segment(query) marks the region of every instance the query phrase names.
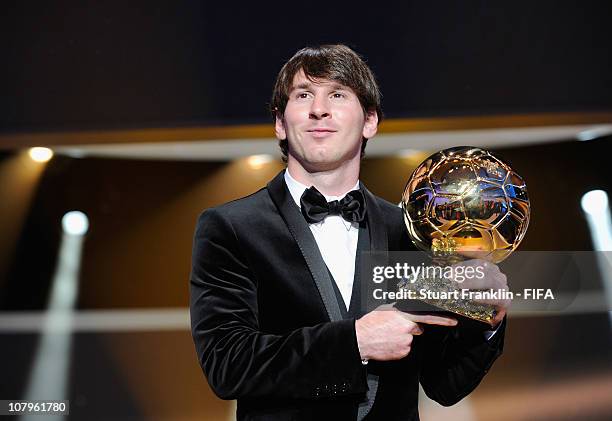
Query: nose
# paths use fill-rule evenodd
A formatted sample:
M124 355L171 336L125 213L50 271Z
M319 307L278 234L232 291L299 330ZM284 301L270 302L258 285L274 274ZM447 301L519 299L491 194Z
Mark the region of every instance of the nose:
M322 96L315 96L311 104L311 107L309 115L311 119L320 119L328 117L332 114L326 97Z

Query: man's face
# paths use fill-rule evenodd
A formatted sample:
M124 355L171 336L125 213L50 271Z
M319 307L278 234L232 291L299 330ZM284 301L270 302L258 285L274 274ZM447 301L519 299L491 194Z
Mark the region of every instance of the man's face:
M362 138L370 138L376 134L378 119L376 112L370 112L366 116L355 92L350 88L333 81L322 79L309 80L301 70L294 77L283 119L277 117L275 126L277 139L288 139L289 149L288 160L296 160L308 171L323 171L335 169L343 163L353 159L359 160Z

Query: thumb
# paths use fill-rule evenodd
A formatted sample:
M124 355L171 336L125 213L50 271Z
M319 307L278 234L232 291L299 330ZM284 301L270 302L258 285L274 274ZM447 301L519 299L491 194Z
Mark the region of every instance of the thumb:
M431 314L417 314L405 312L401 312L401 315L408 320L418 323L434 325L447 326L454 326L458 323L456 319L450 317L433 315Z

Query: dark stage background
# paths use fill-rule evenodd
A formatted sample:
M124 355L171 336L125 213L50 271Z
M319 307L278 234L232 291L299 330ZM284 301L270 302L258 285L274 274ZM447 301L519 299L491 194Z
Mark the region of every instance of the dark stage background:
M6 316L36 314L46 309L62 237L60 220L67 211L77 209L87 213L91 225L83 244L75 311L157 311L183 311L187 308L192 235L196 218L203 209L249 194L266 184L283 166L278 159L254 169L245 158L229 159L239 136L226 139L228 159L154 160L146 157L146 142L158 142L164 129L197 127L200 134L215 126L232 130L251 124L273 133L267 106L275 76L283 62L302 46L344 42L363 54L381 82L384 112L389 123L420 118L481 118L503 115L499 128L514 115L533 116L532 127L544 112L559 126L567 124L560 113L579 113L585 123L612 124L612 28L609 2L547 1L530 2L450 1L305 4L248 4L195 1L24 1L0 3L0 308L0 399L23 398L42 338L37 331L12 332L2 328ZM426 407L421 419L510 420L610 419L612 388L612 345L608 313L598 312L574 315L509 318L505 353L469 400L470 409ZM73 334L67 377L67 397L71 402L71 420L225 420L233 417L233 404L214 398L198 365L185 315L178 327L83 330ZM553 138L544 143L491 146L527 180L534 215L521 250L593 250L592 238L580 207L580 196L592 189L611 190L609 134L588 142ZM29 146L98 143L77 136L90 130L103 136L118 130L151 131L126 139L103 140L107 143L142 143L143 157L128 159L57 154L46 164L33 163L26 155ZM416 162L393 154L365 158L361 178L371 191L396 203Z

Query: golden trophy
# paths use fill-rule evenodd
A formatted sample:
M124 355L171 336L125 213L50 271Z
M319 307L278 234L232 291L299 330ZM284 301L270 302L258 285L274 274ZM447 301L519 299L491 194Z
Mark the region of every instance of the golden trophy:
M462 146L444 150L433 154L416 168L406 185L401 202L406 226L413 241L418 248L430 254L435 265L449 266L470 258L478 258L498 263L510 255L518 246L526 233L530 216L530 204L524 180L508 165L488 151L476 147ZM429 305L489 324L495 316L495 307L459 298L445 299L420 299ZM430 291L447 292L456 290L461 286L455 282L437 277L422 277L411 282L400 282L400 289L420 290L424 288Z

